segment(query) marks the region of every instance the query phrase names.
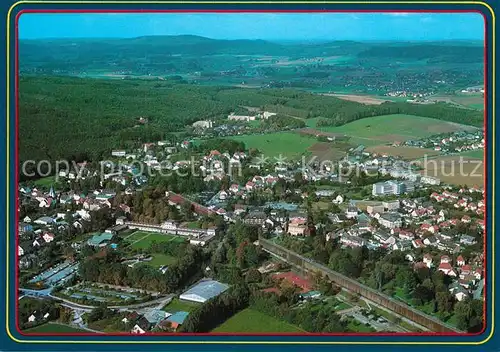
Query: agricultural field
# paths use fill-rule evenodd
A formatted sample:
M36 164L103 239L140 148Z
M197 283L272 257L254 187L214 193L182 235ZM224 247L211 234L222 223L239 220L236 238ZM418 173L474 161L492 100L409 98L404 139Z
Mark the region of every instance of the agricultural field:
M30 329L25 330L24 332L29 333L79 333L88 332L87 330L81 329L74 327L69 326L56 323L47 323Z
M318 142L307 149L314 156L316 156L318 161L322 161L326 160L330 161L334 161L342 159L346 154L347 147L343 148L335 146L335 144L327 142Z
M460 156L479 159L484 159L484 150L470 150L472 151L467 151L459 153Z
M457 124L431 118L400 114L395 114L391 115L386 115L378 116L357 120L341 126L319 128L320 131L342 134L349 136L355 137L359 140L370 141L377 141L377 144L396 142L402 142L411 139L422 138L441 133L453 132L466 129L471 129L472 127Z
M298 157L306 152L308 148L309 148L317 142L316 138L312 137L305 137L293 132L276 132L278 133L235 136L228 137L231 139L243 142L248 149L257 148L265 157L277 157L281 155L288 158L294 158Z
M323 95L329 96L333 96L343 100L352 101L360 103L367 105L379 105L383 103L389 101L386 99L384 99L372 96L365 95L343 94L325 94Z
M469 93L471 94L463 93L458 93L454 95L440 95L432 96L428 99L436 101L441 101L458 105L463 107L475 109L480 110L484 110L484 98L481 93Z
M401 146L403 147L396 147L385 145L381 145L377 146L373 146L366 149L367 152L374 153L391 156L398 157L409 160L421 158L425 156L435 156L440 154L440 152L429 149Z
M471 186L475 185L482 186L484 183L484 164L481 159L458 156L443 156L427 160L419 165L423 167L421 174L440 178L443 182L458 185L466 185Z
M282 321L250 308L247 308L236 314L211 332L231 332L236 333L240 332L251 333L296 333L305 332L305 331L296 326L290 324L284 321Z
M191 312L192 311L197 308L201 304L193 302L183 301L177 298L174 298L171 302L164 306L162 309L163 310L170 313L175 313L181 311Z

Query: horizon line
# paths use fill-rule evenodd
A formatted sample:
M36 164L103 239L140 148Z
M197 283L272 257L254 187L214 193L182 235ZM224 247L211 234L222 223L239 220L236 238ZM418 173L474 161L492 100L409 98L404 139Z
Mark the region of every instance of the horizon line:
M29 41L69 40L105 40L128 39L135 39L153 37L193 37L215 40L228 41L236 41L240 40L274 42L305 42L309 41L336 42L410 42L446 42L469 41L474 41L483 42L485 38L466 38L420 39L351 39L319 38L297 39L284 39L276 38L272 39L254 38L221 38L207 37L194 34L189 34L184 34L166 35L157 35L153 34L149 35L131 36L91 37L57 37L23 38L19 37L18 40Z

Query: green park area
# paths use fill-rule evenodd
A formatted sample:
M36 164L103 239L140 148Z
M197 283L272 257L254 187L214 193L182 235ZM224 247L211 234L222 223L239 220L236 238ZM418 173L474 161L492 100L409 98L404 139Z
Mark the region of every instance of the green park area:
M236 333L240 332L251 333L290 333L305 332L305 331L296 326L290 324L284 321L282 321L255 310L248 308L241 311L212 331L215 332L232 332Z

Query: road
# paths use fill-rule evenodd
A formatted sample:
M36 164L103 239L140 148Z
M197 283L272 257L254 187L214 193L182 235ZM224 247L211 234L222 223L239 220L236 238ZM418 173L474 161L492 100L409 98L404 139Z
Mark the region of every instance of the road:
M56 296L51 295L52 289L39 290L23 289L19 290L24 294L21 296L29 296L37 298L50 298L62 301L64 306L73 309L90 311L97 306L79 304L67 299ZM161 296L157 299L137 304L126 305L108 306L112 309L127 310L137 309L154 306L160 309L172 300L175 296L174 294L170 294L165 296Z

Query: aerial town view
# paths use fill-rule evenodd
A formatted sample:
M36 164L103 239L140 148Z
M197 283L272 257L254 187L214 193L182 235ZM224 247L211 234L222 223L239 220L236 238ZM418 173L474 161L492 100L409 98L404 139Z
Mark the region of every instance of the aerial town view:
M340 13L126 14L27 14L20 15L18 50L19 157L17 230L17 325L22 334L181 334L185 333L246 334L291 334L478 333L484 329L485 251L484 22L479 14Z

